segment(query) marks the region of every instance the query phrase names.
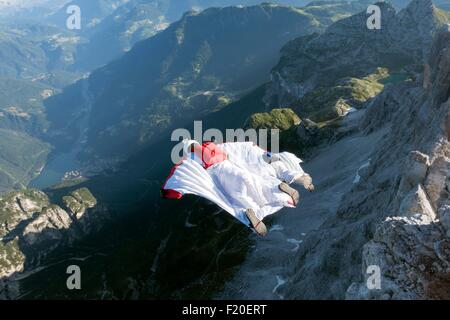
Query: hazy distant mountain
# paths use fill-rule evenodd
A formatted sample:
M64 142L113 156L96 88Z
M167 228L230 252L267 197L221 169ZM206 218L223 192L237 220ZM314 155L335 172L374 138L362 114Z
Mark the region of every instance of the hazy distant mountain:
M16 11L24 9L27 9L35 7L45 7L50 8L54 6L63 4L69 1L70 0L0 0L0 9L3 11L9 10Z
M312 4L303 10L268 5L248 9L235 7L221 10L213 9L201 14L190 13L158 39L149 40L150 45L142 45L135 52L148 68L148 73L142 79L139 66L130 72L114 71L116 65L133 65L131 55L95 74L87 83L95 83L94 87L82 85L67 89L55 105L49 100L50 109L57 119L66 119L54 123L54 128L66 127L67 131L49 131L53 134L67 134L69 139L88 128L86 110L90 108L101 114L104 103L109 103L108 96L99 97L99 87L107 86L126 75L138 94L124 90L111 106L118 111L105 117L105 123L92 123L92 135L88 142L93 146L109 136L103 132L97 141L95 131L116 128L121 131L124 121L118 120L125 116L132 124L116 147L110 146L114 153L124 142L130 151L138 149L153 139L157 133L168 128L185 117L179 117L180 110L189 110L190 116L222 107L242 93L267 80L270 69L278 59L278 52L284 43L296 36L322 30L335 20L362 9L356 5L328 2ZM148 38L167 26L164 16L167 12L177 10L180 15L184 9L175 6L177 2L159 1L132 0L115 9L119 2L78 2L80 6L91 5L92 13L104 17L99 23L81 32L71 31L31 20L9 20L0 26L0 85L5 93L0 108L0 128L40 139L47 126L43 104L46 98L58 92L57 88L69 84L82 76L81 70L89 71L118 57L140 40ZM133 109L122 111L119 105L125 97ZM59 2L46 2L48 13L56 8ZM180 36L191 37L193 41L177 43ZM31 157L24 167L25 172L34 164ZM42 8L43 4L39 2L26 8ZM45 162L44 157L36 162L40 168ZM212 21L217 16L222 22L219 26ZM8 179L3 186L10 187L13 180ZM144 80L150 83L149 89L141 85ZM241 18L243 23L236 26L235 19ZM22 90L22 95L14 96L16 89ZM72 91L76 96L65 101ZM60 9L60 14L64 13L65 6ZM217 1L216 5L229 3ZM164 67L169 70L165 73L161 72ZM160 57L148 59L148 55ZM28 175L25 184L34 173ZM124 152L122 160L129 155ZM228 25L233 27L227 33ZM271 39L268 46L265 39ZM15 145L21 145L16 138ZM99 168L105 165L99 161ZM136 111L133 105L139 105ZM80 116L83 120L80 126Z
M11 23L5 24L0 24L0 77L4 77L45 82L57 86L67 85L80 76L71 67L74 62L74 54L76 47L81 40L79 36L64 30L42 24L34 23Z
M0 24L0 145L0 193L9 190L13 187L21 188L28 185L31 179L36 176L45 164L51 148L47 143L42 142L41 138L46 129L46 122L43 101L50 96L56 93L60 87L72 83L82 75L70 69L73 63L73 53L80 38L70 33L53 27L35 23L11 23L5 24Z
M55 0L49 1L28 2L28 5L24 6L10 4L9 8L15 8L15 13L9 21L23 19L51 24L63 33L67 33L66 22L69 15L65 10L71 5L78 5L81 10L81 30L75 30L71 32L79 37L76 43L73 56L69 58L74 65L72 70L90 71L106 64L126 52L137 42L148 38L167 27L172 22L181 18L184 13L191 10L202 10L209 7L221 7L231 5L247 5L258 4L261 0L215 0L211 1L197 0L87 0L62 1ZM334 13L332 7L338 7L342 4L333 0L311 2L300 0L281 0L276 2L287 4L291 4L298 7L310 3L305 12L315 15L322 23L330 23L342 17L338 12ZM362 9L370 0L357 0L348 2L349 12L356 12L351 6ZM333 21L323 21L327 13ZM67 43L60 45L61 48L65 46Z
M184 13L192 10L197 11L212 7L222 7L232 5L250 5L259 4L260 0L217 0L213 1L175 0L140 0L118 1L95 0L86 2L80 1L73 1L62 7L58 13L50 17L50 21L64 29L67 15L64 9L73 4L79 5L82 13L82 23L81 30L77 31L84 39L84 43L77 48L76 61L76 67L85 70L91 70L101 66L117 58L130 49L137 42L148 38L167 27L171 23L181 18ZM308 12L317 16L327 12L336 19L341 17L332 13L331 6L341 6L334 1L324 1L311 4ZM287 1L276 1L277 2L299 6L306 4L308 2L299 0ZM355 6L362 8L361 4L367 0L356 1ZM330 5L325 9L325 2Z
M59 10L63 5L70 0L0 0L0 16L4 18L14 18L12 19L23 18L37 20L43 19L49 15Z
M212 7L223 7L237 5L242 5L246 6L259 4L264 1L258 0L71 0L53 16L54 21L61 24L67 16L65 9L70 5L79 5L83 14L84 25L88 28L92 27L113 12L122 5L135 6L142 4L153 6L157 10L164 16L165 20L171 22L178 20L185 12L193 10L201 10ZM311 1L304 0L275 0L270 2L300 7L305 5Z
M157 5L151 3L147 4L140 4L134 1L120 7L94 27L87 30L84 34L87 43L81 45L77 48L76 59L76 66L86 70L90 70L103 65L117 58L125 52L131 49L133 45L139 41L149 38L169 25L164 15L160 10Z
M265 4L251 7L233 7L208 9L200 13L190 13L159 34L138 44L122 58L93 73L89 79L67 90L62 95L48 101L48 109L56 132L65 127L67 122L58 121L63 117L74 119L89 105L91 109L87 144L84 155L90 158L96 156L114 161L156 139L159 132L183 122L199 114L221 108L241 94L268 80L269 71L278 59L279 49L288 41L298 36L320 31L333 21L332 15L342 16L356 9L352 5L342 4L317 10L314 15L306 9L296 9L289 7ZM74 138L77 134L75 128L66 128L61 138ZM78 98L89 96L89 101ZM66 105L63 110L59 105Z
M81 31L85 30L94 26L106 17L111 14L119 7L129 1L127 0L71 0L63 6L55 13L48 17L48 21L53 23L57 26L61 28L65 28L67 19L70 16L67 12L67 8L72 5L76 5L80 8L82 28Z

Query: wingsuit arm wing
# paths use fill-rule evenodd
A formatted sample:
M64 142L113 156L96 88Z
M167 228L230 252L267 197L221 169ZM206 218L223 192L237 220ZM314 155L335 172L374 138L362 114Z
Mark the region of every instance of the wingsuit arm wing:
M176 170L181 164L178 164L173 167L172 168L169 174L160 191L161 191L161 196L168 199L181 199L183 195L182 193L176 190L167 188L167 184L174 174Z
M180 164L176 166L172 169L168 178L161 189L163 197L179 199L186 194L193 194L207 199L215 203L223 209L231 214L235 214L235 211L226 198L215 184L211 177L203 167L192 159L186 159Z

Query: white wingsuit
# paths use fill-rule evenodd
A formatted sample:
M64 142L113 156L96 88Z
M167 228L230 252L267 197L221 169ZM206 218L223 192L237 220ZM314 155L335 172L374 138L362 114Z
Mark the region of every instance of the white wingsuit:
M215 203L244 224L250 226L244 211L250 208L254 210L256 217L262 221L265 217L274 213L285 207L295 207L292 197L279 189L280 183L285 182L289 184L305 174L300 165L302 160L290 153L283 152L276 155L279 161L268 163L264 160L264 156L271 155L251 142L239 142L218 144L217 146L226 154L227 158L206 168L201 159L193 153L189 152L189 145L199 142L190 140L184 142L185 147L184 152L189 156L173 169L162 189L166 191L171 191L172 198L178 198L186 194L193 194L207 199Z

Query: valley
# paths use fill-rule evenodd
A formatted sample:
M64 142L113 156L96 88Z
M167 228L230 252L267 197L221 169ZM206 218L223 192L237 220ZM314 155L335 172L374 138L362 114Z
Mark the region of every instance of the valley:
M36 59L0 60L0 169L0 298L12 299L346 299L448 299L449 223L448 201L449 151L449 78L450 17L443 2L427 0L397 1L379 3L386 28L381 32L366 29L366 1L301 3L301 7L264 3L222 7L223 1L198 13L165 1L159 6L145 0L129 2L113 10L110 1L96 1L89 18L93 26L79 34L65 34L64 38L80 40L46 52L49 32L39 28L41 45L25 44L20 47L8 28L5 39ZM193 133L195 120L202 120L203 129L280 129L280 147L301 157L317 188L314 194L300 188L301 202L297 209L284 209L266 222L270 232L266 238L259 238L208 201L189 196L176 202L160 198L159 190L171 167L170 152L176 142L169 139L173 128L184 128ZM87 278L82 291L66 291L66 263L78 263ZM365 267L375 264L382 266L382 290L367 291ZM12 57L11 46L0 43L0 55ZM184 3L190 8L211 6L201 1ZM58 10L48 17L49 21L60 21Z

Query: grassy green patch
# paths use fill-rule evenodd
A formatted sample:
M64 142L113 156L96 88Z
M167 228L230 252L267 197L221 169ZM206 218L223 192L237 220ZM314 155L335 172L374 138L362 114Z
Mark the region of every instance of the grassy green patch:
M50 145L26 134L10 130L0 129L0 175L5 177L5 179L0 179L0 193L6 191L12 187L17 186L25 186L37 175L39 170L43 167L50 151Z
M316 122L322 122L334 119L345 114L352 107L357 108L361 107L363 103L379 94L384 88L383 81L389 77L389 73L387 69L383 68L378 68L374 73L362 78L344 78L338 81L334 87L322 87L308 93L300 100L293 104L292 109L302 118L308 118Z
M248 125L253 128L258 129L266 128L269 129L275 129L286 130L295 125L301 122L300 118L297 116L293 110L288 108L282 109L274 109L267 113L257 113L253 115L249 118Z

